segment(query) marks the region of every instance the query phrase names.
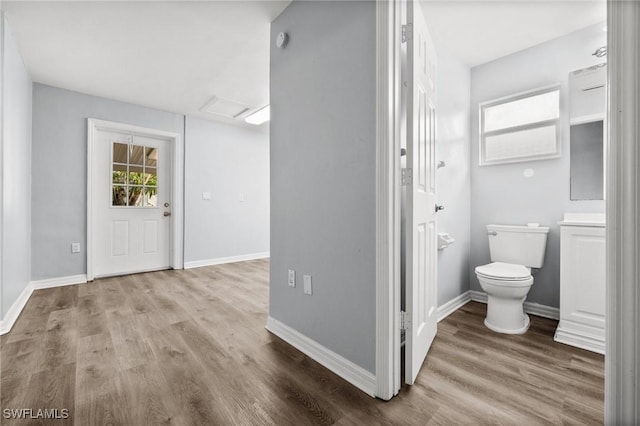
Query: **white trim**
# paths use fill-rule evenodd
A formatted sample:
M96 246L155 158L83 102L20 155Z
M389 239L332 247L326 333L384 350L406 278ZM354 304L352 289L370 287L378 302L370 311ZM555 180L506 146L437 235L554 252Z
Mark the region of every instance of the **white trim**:
M4 196L3 191L5 179L4 164L4 131L5 127L4 122L5 91L4 86L5 82L4 63L4 38L6 22L4 12L0 11L0 299L4 298L3 275L3 269L4 265L3 261L4 231ZM4 321L2 317L3 311L1 299L0 301L0 334L6 333L5 328ZM10 307L7 316L12 311Z
M377 0L376 5L376 197L376 366L374 386L372 390L363 389L367 384L354 384L370 394L389 401L400 389L400 330L399 325L400 303L400 194L399 187L400 153L398 133L399 113L397 90L400 84L399 75L398 33L397 12L400 1Z
M87 193L87 205L86 216L87 226L86 231L87 235L86 246L86 261L87 279L91 281L94 279L93 264L93 216L92 207L93 203L92 188L93 181L92 176L93 172L92 159L94 155L93 153L94 139L94 127L93 119L87 119L87 185L86 189Z
M478 302L486 304L488 299L487 295L485 292L473 290L470 290L469 293L472 301Z
M223 264L239 262L251 260L262 259L271 257L269 252L259 252L261 253L256 253L244 255L226 257L193 261L188 261L184 263L184 269L189 269L202 267Z
M87 278L90 282L95 278L93 263L93 237L92 162L96 130L124 132L155 137L167 138L173 143L173 158L171 174L173 183L171 204L172 206L171 227L170 267L174 269L183 269L184 265L183 249L184 245L183 201L184 181L184 153L182 136L177 133L153 129L127 124L88 118L87 123L87 240L86 244L87 252Z
M606 119L606 114L604 113L597 113L599 114L594 114L575 117L570 118L570 125L576 125L590 123L599 121L603 121L603 123Z
M265 328L269 331L347 381L369 395L375 398L377 391L376 379L375 375L334 352L283 323L269 316Z
M84 274L77 275L48 279L46 279L35 281L33 281L29 284L33 286L34 290L50 288L65 286L69 285L82 284L87 283L87 276Z
M562 321L561 321L554 335L554 341L601 354L605 355L605 342L602 336L588 335L583 332L578 333L574 332L569 328L565 327Z
M478 165L481 167L497 165L553 159L561 157L562 153L562 149L560 118L552 119L486 132L484 129L484 112L486 108L512 102L539 95L557 91L559 98L559 107L562 108L562 83L555 83L553 84L482 102L478 104L479 122L479 161ZM504 159L489 161L485 161L486 141L486 137L517 132L523 130L530 130L549 126L554 124L556 135L556 143L555 152L541 155L531 154L524 156L512 157Z
M559 320L559 308L549 306L536 303L528 302L524 302L523 306L524 312L533 315L537 316L551 319L555 320ZM469 291L472 302L474 301L487 304L487 295L485 292L473 290Z
M443 320L457 310L472 300L471 296L470 291L466 291L440 306L438 307L437 312L437 321L439 322Z
M181 135L177 133L169 133L173 138L174 144L172 175L173 182L172 199L172 214L173 220L171 221L172 261L170 266L174 269L184 269L184 142ZM182 125L186 126L186 115Z
M608 80L607 103L608 119L607 216L607 299L605 377L605 424L637 424L640 420L640 327L640 220L640 140L640 34L640 2L609 0L607 4L608 10Z
M82 275L78 275L33 281L27 284L16 300L12 305L5 316L0 322L0 335L8 333L14 325L20 314L26 305L34 290L86 283L88 278L83 273Z
M560 316L559 308L549 306L531 302L524 301L524 311L529 314L535 315L535 316L547 318L555 320L559 320Z
M11 306L2 320L0 320L0 335L8 333L14 325L20 314L26 305L34 289L30 282L23 290L18 297Z

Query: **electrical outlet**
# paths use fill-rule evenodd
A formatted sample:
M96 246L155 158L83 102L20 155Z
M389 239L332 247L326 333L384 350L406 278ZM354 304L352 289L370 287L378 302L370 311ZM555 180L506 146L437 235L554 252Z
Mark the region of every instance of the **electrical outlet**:
M80 253L80 243L72 243L71 246L71 252L74 253Z
M312 295L312 279L310 275L304 275L304 294Z
M295 279L295 270L289 269L288 272L288 284L290 287L294 287L296 286Z

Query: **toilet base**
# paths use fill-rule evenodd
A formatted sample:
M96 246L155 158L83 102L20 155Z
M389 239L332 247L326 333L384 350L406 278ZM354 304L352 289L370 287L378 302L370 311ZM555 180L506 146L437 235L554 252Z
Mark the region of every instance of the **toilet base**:
M507 329L498 327L493 325L489 322L487 318L485 318L484 323L486 327L495 332L506 334L523 334L529 329L530 323L530 319L527 314L523 314L523 319L524 323L523 327L514 329Z
M487 309L485 324L488 328L496 332L508 334L523 334L528 330L530 322L529 316L525 314L523 308L525 297L517 297L528 291L528 288L519 288L520 294L513 294L513 288L495 288L487 287L488 290L493 292L488 294ZM502 294L493 290L502 290Z
M527 295L533 283L533 277L523 280L499 280L478 276L479 281L483 290L487 293L487 312L484 324L491 330L499 333L512 334L523 334L528 330L530 322L529 316L524 313L523 305Z

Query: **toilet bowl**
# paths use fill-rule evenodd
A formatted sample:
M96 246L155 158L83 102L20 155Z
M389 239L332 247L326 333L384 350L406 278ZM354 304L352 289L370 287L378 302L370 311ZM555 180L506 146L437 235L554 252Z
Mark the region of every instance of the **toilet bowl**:
M530 268L520 265L498 262L477 267L475 271L481 287L488 297L487 306L487 313L484 323L488 328L496 332L510 334L522 334L528 330L530 321L528 316L523 312L523 303L534 282Z
M481 287L487 295L487 313L484 323L488 328L496 332L511 334L522 334L528 330L530 321L528 316L524 313L523 304L534 282L530 269L543 267L547 236L550 228L533 223L526 226L510 225L487 225L490 254L492 263L476 267L475 272Z

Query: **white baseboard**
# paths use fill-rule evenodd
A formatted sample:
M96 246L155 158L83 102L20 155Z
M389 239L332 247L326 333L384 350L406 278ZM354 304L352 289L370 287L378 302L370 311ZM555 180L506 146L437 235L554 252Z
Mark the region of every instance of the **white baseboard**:
M261 252L259 253L255 253L244 255L235 256L219 258L184 262L184 269L189 269L208 266L230 263L252 260L261 259L270 257L270 252Z
M487 294L481 291L471 290L469 292L472 301L474 301L487 304L488 297Z
M442 305L438 307L437 312L437 321L440 322L441 321L467 303L472 300L471 296L470 291L467 291L454 298Z
M543 305L536 303L528 302L524 302L524 310L526 313L541 317L557 320L560 318L559 312L559 308Z
M0 335L5 334L9 332L35 290L85 283L87 282L87 277L84 273L80 275L77 275L57 278L34 281L28 283L7 312L5 316L0 322Z
M0 322L0 335L8 333L10 331L21 312L26 305L34 289L31 283L28 283L18 297L11 306L5 315L5 316Z
M48 279L33 281L30 283L34 288L34 290L50 288L64 286L69 285L82 284L87 283L87 274L80 274L78 275Z
M554 337L554 340L561 343L573 346L590 351L605 355L606 344L603 337L597 336L593 336L583 333L573 331L561 322L556 330Z
M539 304L525 301L523 307L526 313L541 317L557 320L559 320L559 308ZM487 303L487 294L481 291L470 290L470 294L471 300L483 303Z
M372 397L376 396L377 387L375 375L327 348L274 318L269 317L265 328L269 331L333 372Z

